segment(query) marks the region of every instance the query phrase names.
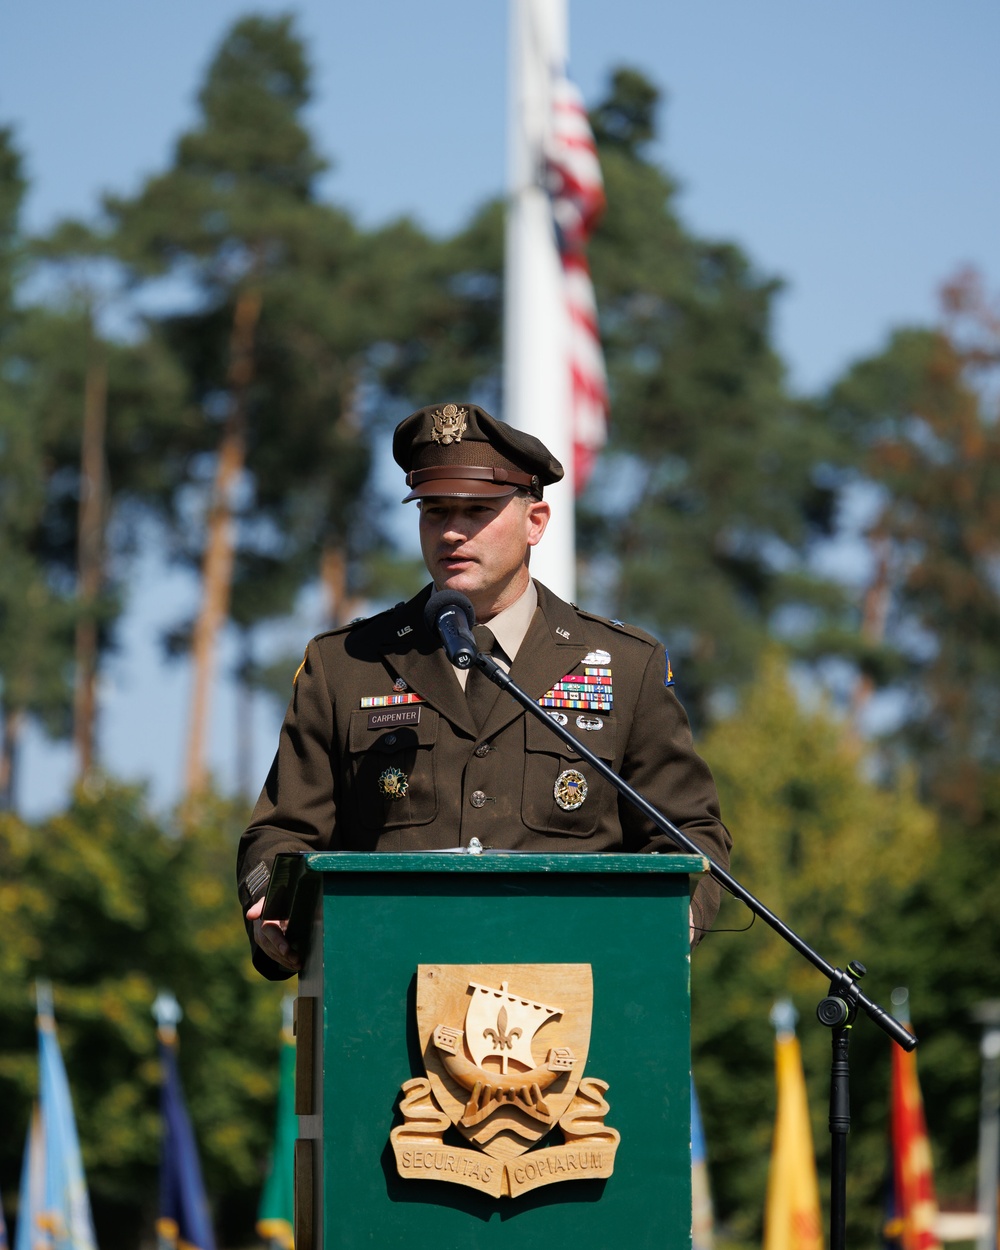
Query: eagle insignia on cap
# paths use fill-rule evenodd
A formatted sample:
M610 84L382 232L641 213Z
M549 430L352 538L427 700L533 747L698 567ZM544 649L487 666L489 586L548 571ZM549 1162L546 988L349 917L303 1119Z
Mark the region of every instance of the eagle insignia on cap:
M433 414L433 423L431 435L434 442L445 445L460 441L467 428L467 409L461 408L454 404L448 404Z

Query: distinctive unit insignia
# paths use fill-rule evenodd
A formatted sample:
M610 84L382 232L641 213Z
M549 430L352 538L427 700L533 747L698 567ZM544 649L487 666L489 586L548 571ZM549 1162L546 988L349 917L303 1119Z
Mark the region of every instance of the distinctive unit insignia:
M467 428L467 410L454 404L448 404L433 414L433 422L431 435L434 442L446 445L460 441Z
M556 779L553 792L556 803L562 810L571 811L580 807L586 799L588 792L587 781L579 771L574 769L566 769Z
M381 794L386 798L392 800L399 800L405 797L408 790L409 782L407 775L397 768L389 767L378 776L378 787Z
M397 693L406 691L408 688L406 681L401 677L397 677L393 683L393 691Z
M593 999L591 967L584 964L562 965L419 965L417 970L416 1021L426 1076L403 1082L401 1111L405 1121L390 1132L398 1173L407 1179L436 1179L464 1185L495 1197L516 1197L542 1185L569 1180L611 1176L620 1133L605 1125L607 1082L583 1076L589 1046ZM452 1126L474 1149L444 1144L444 1135ZM532 1150L558 1124L564 1142Z

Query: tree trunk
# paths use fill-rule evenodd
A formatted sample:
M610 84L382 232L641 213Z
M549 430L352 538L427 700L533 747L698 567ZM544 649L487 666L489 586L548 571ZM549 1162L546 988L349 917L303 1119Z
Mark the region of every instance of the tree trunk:
M336 546L331 543L323 547L320 559L320 576L324 594L324 611L329 627L333 628L346 623L359 613L361 600L356 597L349 595L347 585L347 558L342 546Z
M881 530L871 535L876 555L876 564L874 576L864 595L862 607L861 634L866 641L876 643L884 639L890 600L889 561L889 540ZM868 673L862 673L857 678L851 700L851 723L854 735L860 737L863 714L875 690L874 681Z
M261 293L253 288L242 291L237 300L231 334L229 371L230 407L219 448L215 478L207 518L207 534L202 576L202 603L193 633L192 654L194 684L185 776L185 793L190 797L206 788L205 747L218 635L227 617L234 562L233 496L245 464L246 401L254 367L254 340L261 309Z
M0 719L2 719L2 734L0 734L0 811L12 812L16 810L16 777L18 748L25 715L21 709L0 711Z
M253 629L246 628L240 631L240 659L237 672L235 741L236 745L236 789L239 796L245 798L253 798L254 777L253 756L253 729L254 693L250 678L253 666Z
M361 601L348 593L348 558L344 542L332 534L328 534L322 546L319 571L324 594L324 611L329 627L336 627L349 621L359 612ZM361 361L355 359L348 368L342 392L341 412L339 422L356 436L360 436L360 414L359 410L362 367Z
M86 380L81 449L80 492L78 522L78 598L80 615L77 622L75 639L74 734L78 782L85 781L94 767L98 654L98 629L96 609L103 578L106 515L105 442L107 411L107 363L95 355L97 350L92 341Z

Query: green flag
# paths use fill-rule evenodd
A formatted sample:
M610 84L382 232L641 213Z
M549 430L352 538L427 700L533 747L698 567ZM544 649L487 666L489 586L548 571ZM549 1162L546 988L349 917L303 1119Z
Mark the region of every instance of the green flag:
M276 1133L270 1169L261 1196L256 1227L259 1235L271 1246L285 1250L293 1250L294 1169L294 1145L297 1135L294 1092L295 1080L295 1047L290 1018L291 999L285 999L285 1022L282 1032L282 1043L279 1061L279 1080Z

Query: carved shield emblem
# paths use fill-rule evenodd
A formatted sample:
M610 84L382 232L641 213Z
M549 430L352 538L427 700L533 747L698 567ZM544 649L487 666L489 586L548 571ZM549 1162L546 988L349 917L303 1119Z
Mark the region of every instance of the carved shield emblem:
M458 1182L498 1196L513 1196L552 1181L610 1175L619 1134L603 1124L605 1082L583 1078L590 1040L593 1000L592 969L586 964L508 965L418 965L416 1009L420 1046L427 1078L404 1082L402 1110L407 1123L391 1132L400 1175ZM451 1126L476 1149L444 1148L444 1132ZM563 1144L528 1153L557 1125L563 1130ZM438 1152L426 1147L435 1140L442 1145Z

